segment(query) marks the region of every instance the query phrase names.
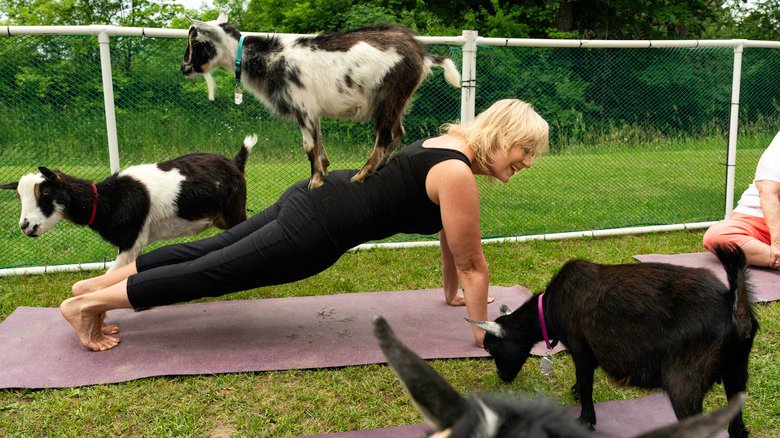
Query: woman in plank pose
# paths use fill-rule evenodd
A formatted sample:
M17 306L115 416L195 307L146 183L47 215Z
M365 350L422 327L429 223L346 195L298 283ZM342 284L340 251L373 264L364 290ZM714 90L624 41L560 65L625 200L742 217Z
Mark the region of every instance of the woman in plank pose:
M307 190L308 179L288 188L274 204L242 223L216 236L190 243L170 245L140 256L135 262L109 273L73 284L73 296L60 304L61 313L76 331L83 345L95 352L118 346L117 327L102 324L106 311L119 308L146 308L182 302L264 286L293 282L315 275L332 265L348 250L367 241L382 239L398 233L439 234L445 299L451 306L465 305L469 319L487 320L488 269L481 245L479 193L474 175L487 175L506 183L517 172L531 166L536 156L548 149L548 124L529 104L515 99L506 99L495 103L469 123L445 125L442 135L408 145L393 156L387 164L359 185L349 180L358 170L333 171L326 177L324 185L316 190ZM485 334L480 328L472 327L476 343L481 346ZM458 295L458 284L462 285L463 295Z

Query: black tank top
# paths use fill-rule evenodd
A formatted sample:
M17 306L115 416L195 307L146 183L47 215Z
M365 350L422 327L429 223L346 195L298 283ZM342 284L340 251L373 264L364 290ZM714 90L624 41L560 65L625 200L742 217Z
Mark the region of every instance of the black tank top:
M338 246L345 250L367 241L383 239L398 233L425 234L434 234L442 229L440 208L430 200L426 192L425 183L428 172L436 163L455 158L471 166L468 158L458 150L422 147L423 140L407 146L393 155L387 164L361 183L354 183L349 180L358 170L339 170L328 173L323 186L309 193L320 221L331 238Z

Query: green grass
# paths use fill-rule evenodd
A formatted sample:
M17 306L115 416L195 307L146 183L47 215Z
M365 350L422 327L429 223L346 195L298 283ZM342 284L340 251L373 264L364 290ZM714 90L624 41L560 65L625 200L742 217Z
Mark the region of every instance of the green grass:
M56 390L0 390L0 436L268 436L281 437L418 423L422 421L394 375L385 365L373 365L317 370L225 374L219 375L147 378L125 383ZM540 290L564 261L575 256L608 263L631 262L631 255L646 253L675 253L701 250L701 232L672 232L637 236L485 245L493 285L521 284L533 290ZM398 250L376 250L348 253L329 270L309 279L287 285L257 289L225 296L220 299L246 299L440 287L439 251L435 247ZM744 418L754 437L777 437L780 433L780 365L776 356L780 346L780 304L756 305L761 326L751 357L749 391ZM565 353L556 359L554 374L549 379L538 374L539 359L531 359L513 384L501 384L489 359L431 361L433 366L463 392L494 391L524 395L547 395L566 405L574 404L568 389L574 381L573 364ZM56 306L69 295L70 284L93 273L72 273L0 278L0 318L5 319L17 306ZM636 397L647 393L633 389L615 387L598 371L594 391L595 401ZM716 385L706 399L705 410L710 411L724 403L722 386Z
M611 147L602 144L585 151L546 155L539 158L531 169L523 171L506 184L491 184L481 178L482 224L483 237L494 237L706 221L722 219L724 210L725 146L720 138L708 138L677 143L660 142L634 146ZM18 230L19 205L11 191L0 191L0 247L13 249L0 252L0 268L103 261L115 259L116 251L89 229L64 221L38 239L29 239ZM272 203L287 186L309 175L308 163L298 145L287 149L274 149L261 140L249 160L246 171L248 188L247 214L256 213ZM750 181L763 147L739 149L735 192L737 197ZM332 169L360 167L370 150L367 145L361 150L331 148ZM89 179L102 179L108 175L108 169L97 162L70 162L59 164L60 170ZM26 166L0 163L0 180L16 178L33 170ZM232 139L220 152L233 155L243 136ZM141 162L135 151L122 161L124 166ZM431 237L402 235L388 240L393 241L427 239ZM751 136L743 140L748 147L762 144ZM145 161L152 161L163 157L149 156ZM213 234L217 230L210 230L203 236Z

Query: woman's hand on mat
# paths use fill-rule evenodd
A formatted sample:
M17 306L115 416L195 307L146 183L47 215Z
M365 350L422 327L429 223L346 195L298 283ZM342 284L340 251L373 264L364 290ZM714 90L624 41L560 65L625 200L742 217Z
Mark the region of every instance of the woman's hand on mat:
M451 305L452 306L465 306L465 301L463 295L459 294L458 294L453 297L454 298L449 298L446 300L447 304ZM494 302L494 298L489 296L488 295L487 302L490 303Z

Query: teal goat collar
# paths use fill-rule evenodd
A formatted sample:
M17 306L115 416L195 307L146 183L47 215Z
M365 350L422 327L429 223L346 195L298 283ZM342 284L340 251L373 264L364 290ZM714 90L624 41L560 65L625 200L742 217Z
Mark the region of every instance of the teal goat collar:
M239 39L236 59L235 68L235 77L237 82L240 81L241 71L241 66L242 52L245 36L241 35Z

